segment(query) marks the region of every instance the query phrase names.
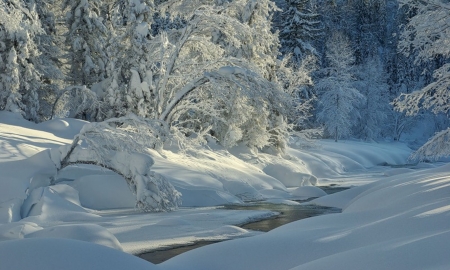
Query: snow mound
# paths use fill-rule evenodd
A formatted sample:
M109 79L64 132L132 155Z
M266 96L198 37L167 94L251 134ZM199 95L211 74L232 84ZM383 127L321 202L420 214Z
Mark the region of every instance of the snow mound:
M98 218L98 216L90 213L82 207L80 206L77 191L66 185L55 185L57 186L43 187L34 190L25 201L22 207L21 211L26 218L23 220L32 221L69 221L83 219L87 221Z
M131 208L135 207L136 201L136 197L132 193L124 178L116 174L112 174L110 175L90 175L81 177L75 180L70 184L74 189L78 191L81 205L84 207L96 210Z
M20 209L23 201L22 199L14 198L16 199L11 199L7 201L0 203L0 224L15 222L21 219Z
M315 185L317 182L317 178L310 174L303 172L295 171L295 167L289 166L282 164L268 164L263 170L266 174L271 176L277 179L281 182L287 187L296 187L310 185Z
M21 269L54 269L77 270L81 269L86 270L109 269L109 270L122 269L146 270L157 269L154 265L139 258L114 249L91 243L80 241L64 239L42 238L37 238L33 239L27 239L6 241L0 242L0 270Z
M97 244L116 249L122 251L122 248L119 242L114 235L107 230L105 228L95 224L66 224L64 225L60 225L48 227L25 235L25 238L58 238L71 239L89 242Z
M36 128L53 134L58 137L68 139L73 139L75 135L79 133L83 126L89 122L77 119L69 118L64 118L62 119L54 119L44 122L37 124Z
M210 189L203 189L199 187L195 188L186 188L179 186L175 184L175 188L182 194L182 207L197 207L214 206L230 204L241 204L242 200L231 194L227 192L218 190Z
M37 223L20 221L20 222L7 223L7 224L0 225L0 241L9 240L20 239L24 238L25 235L42 229L42 227L35 224Z
M321 197L327 195L327 193L321 189L317 187L313 186L303 186L294 189L290 191L293 196L303 198L312 198Z
M450 219L450 164L439 168L417 171L413 174L402 174L365 185L311 201L317 204L321 202L339 202L346 206L341 214L330 214L302 220L285 225L264 234L208 246L182 254L167 261L160 265L161 269L230 269L229 262L233 262L232 269L329 269L331 265L335 269L450 269L450 259L447 255L450 245L450 234L448 226ZM299 247L308 247L298 252ZM326 199L334 196L333 200Z

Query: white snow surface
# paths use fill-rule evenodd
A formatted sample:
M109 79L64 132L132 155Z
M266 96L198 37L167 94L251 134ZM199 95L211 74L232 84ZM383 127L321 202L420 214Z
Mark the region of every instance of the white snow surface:
M73 119L57 119L39 124L30 123L11 113L0 111L0 269L292 269L450 269L450 258L447 253L450 247L450 196L450 164L439 167L432 164L393 168L379 165L405 165L411 151L402 143L366 143L355 141L334 142L325 140L318 141L316 148L302 149L292 144L282 156L254 152L243 146L227 150L215 144L181 151L169 147L159 152L149 149L148 154L154 162L151 169L169 180L182 195L183 205L178 211L163 213L140 213L134 209L135 198L122 177L110 171L90 165L69 166L57 174L49 152L69 143L86 122ZM245 201L264 200L271 203L298 204L291 199L320 197L308 203L343 208L343 213L326 215L293 222L266 233L252 232L236 226L247 222L275 215L269 211L226 210L219 205L240 204ZM130 255L205 240L220 240L235 239L196 249L173 258L157 266ZM329 196L314 185L334 185L352 187L347 190Z

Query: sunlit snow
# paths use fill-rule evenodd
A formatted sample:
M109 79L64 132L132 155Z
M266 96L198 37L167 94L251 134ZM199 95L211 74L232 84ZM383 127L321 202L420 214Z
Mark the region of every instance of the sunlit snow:
M62 119L36 124L30 123L11 113L1 111L0 119L0 269L250 269L411 269L450 268L450 260L446 253L450 247L449 215L450 165L438 167L433 164L394 168L385 165L405 165L411 150L401 143L365 143L353 141L334 142L325 140L318 142L316 148L300 149L292 145L283 156L252 152L243 146L237 146L228 151L212 143L206 147L180 151L169 147L159 152L152 150L147 152L155 163L149 168L165 177L182 195L183 206L175 212L141 213L134 208L135 198L124 179L115 173L92 165L69 166L55 176L56 171L49 150L68 144L86 122L73 119ZM237 225L275 215L269 211L248 211L223 209L222 204L241 204L246 201L265 200L270 203L299 204L291 200L320 197L308 203L343 208L343 213L326 215L293 222L266 233L244 230ZM204 240L211 241L232 239L184 253L157 266L125 253L136 254ZM352 188L329 196L315 185L338 185Z

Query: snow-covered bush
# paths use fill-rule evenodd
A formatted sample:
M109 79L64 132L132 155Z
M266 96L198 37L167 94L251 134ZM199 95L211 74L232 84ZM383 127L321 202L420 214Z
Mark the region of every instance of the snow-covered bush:
M154 162L150 156L145 154L145 149L149 148L160 149L165 140L168 133L168 129L164 122L141 119L133 115L110 119L103 122L86 124L74 139L72 144L60 148L58 153L52 152L52 159L59 170L74 164L94 164L113 171L125 178L131 190L136 196L136 206L143 211L170 211L176 209L181 203L181 194L175 190L173 186L160 175L150 170Z
M419 160L421 161L429 159L430 160L435 160L441 157L450 156L450 127L437 133L426 143L416 151L412 154L410 158L414 160Z

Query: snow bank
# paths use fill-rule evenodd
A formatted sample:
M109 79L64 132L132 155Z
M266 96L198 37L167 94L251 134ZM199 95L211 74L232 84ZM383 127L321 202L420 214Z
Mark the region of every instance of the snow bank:
M291 189L291 194L296 197L301 198L310 198L321 197L326 195L328 194L321 189L313 186L302 186L304 187L299 187L292 190Z
M188 149L184 152L164 150L159 153L150 149L148 160L138 158L134 166L118 165L137 172L147 172L148 168L163 176L183 194L183 206L209 206L266 199L274 203L296 204L289 200L296 197L320 197L313 203L344 208L344 213L313 218L286 225L251 239L240 239L206 247L181 255L161 265L157 269L287 269L295 267L323 267L323 261L343 270L345 265L361 266L372 262L370 253L383 255L387 258L380 266L389 268L408 269L405 256L409 252L425 263L417 266L435 266L425 256L430 255L428 251L419 254L420 245L437 244L440 250L448 250L449 200L449 167L418 171L399 169L387 171L387 164L400 165L406 163L410 150L402 144L366 143L347 141L337 143L325 140L318 143L319 147L310 149L288 148L284 155L275 155L253 152L242 146L227 150L217 145ZM46 238L53 237L81 239L136 253L203 240L227 239L257 234L233 226L273 215L267 211L236 211L213 208L183 208L173 213L139 214L133 211L135 201L124 179L116 174L98 167L84 165L67 167L55 176L56 170L48 149L68 143L84 123L68 119L55 120L37 125L12 116L8 113L0 112L0 245L0 269L22 269L32 265L34 269L60 268L65 269L123 269L128 261L126 269L155 268L150 264L121 255L115 251L86 243ZM316 184L327 185L360 186L327 197L317 188ZM437 263L449 266L446 260L438 258ZM129 155L117 159L133 162ZM396 262L391 253L401 257Z
M450 220L450 164L443 167L398 175L361 187L334 194L335 202L346 201L343 213L320 216L291 223L259 236L216 244L204 247L182 254L167 261L160 265L161 269L330 269L406 269L450 269L450 259L446 254L450 247L450 233L448 227ZM319 203L329 196L325 196L312 202Z
M23 200L22 199L14 198L16 199L11 199L0 203L0 224L15 222L21 219L20 211Z
M29 239L15 240L0 242L0 270L23 269L54 269L77 270L81 269L85 270L110 269L108 270L121 269L132 269L136 270L143 269L148 270L157 269L157 267L137 257L103 246L76 240L44 238Z
M55 119L40 123L36 125L36 129L37 129L51 133L55 136L60 138L69 139L73 139L75 135L79 133L83 126L89 122L77 119L69 118L64 118L62 119Z
M96 210L131 208L135 207L136 202L136 198L132 193L125 180L120 176L116 174L104 175L93 175L83 176L68 184L78 191L79 195L79 199L82 206L85 207Z
M64 144L69 144L74 135L78 133L80 129L86 122L74 119L60 119L38 124L24 120L19 114L4 111L0 111L0 162L4 162L24 159L32 156L46 149L57 147Z
M67 224L61 225L51 226L25 235L25 238L59 238L79 240L97 244L116 249L122 251L121 245L114 235L103 227L93 224Z

